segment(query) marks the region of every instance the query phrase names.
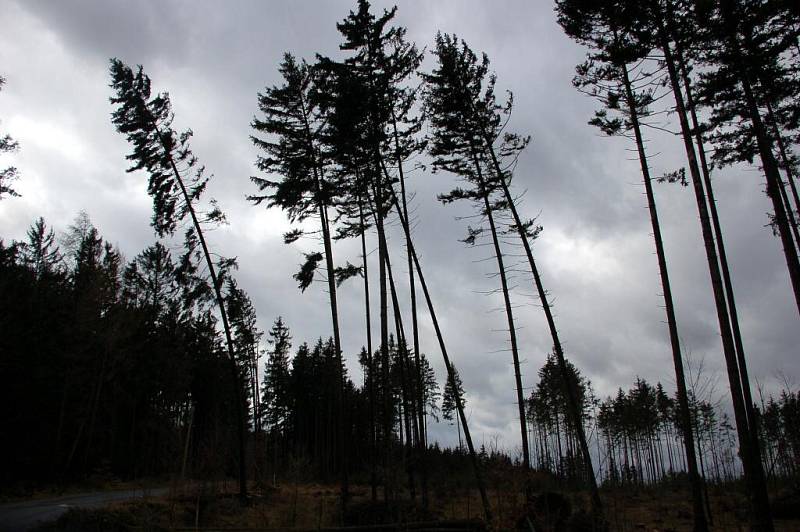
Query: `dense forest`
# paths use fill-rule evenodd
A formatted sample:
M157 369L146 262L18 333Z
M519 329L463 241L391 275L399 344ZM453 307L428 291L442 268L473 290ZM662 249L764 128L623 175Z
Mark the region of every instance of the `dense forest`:
M608 492L678 486L691 504L692 529L709 531L715 518L708 490L715 487L744 494L751 529L774 531L773 493L798 482L800 458L800 393L788 378L782 391L753 388L712 177L732 165L749 164L764 178L771 209L764 238L779 238L788 274L786 287L800 308L800 244L797 146L800 142L800 9L786 0L680 0L614 1L555 0L555 17L566 35L586 48L586 61L576 66L573 86L599 105L587 122L605 135L624 138L637 159L654 251L670 353L663 360L663 383L638 378L606 398L596 392L588 374L571 361L546 282L559 274L541 269L534 244L543 227L530 213L537 185L516 168L532 137L508 128L516 104L511 90L502 94L488 57L454 34L439 33L421 48L396 21L396 9L378 10L361 0L337 25L340 54L302 59L287 51L278 67L281 81L256 93L249 138L259 153L252 179L240 187L253 209L281 210L293 227L281 237L287 246L302 244L303 261L291 280L301 292L322 290L330 326L320 331L294 331L281 315L266 318L272 325L262 331L254 303L236 280L240 264L206 236L228 221L220 203L205 196L212 175L191 148L192 130L178 131L170 95L139 66L109 60L110 123L128 143L127 167L152 199L153 244L127 258L81 210L69 227L53 228L42 217L32 221L25 239L0 241L0 421L4 427L0 481L10 492L23 486L66 485L91 477L196 479L236 479L240 500L281 483L316 482L337 486L340 522L353 521L354 495L363 488L371 505L395 517L407 507L429 516L441 490L475 489L485 524L499 520L490 490L506 477L524 499L532 521L544 487L581 495L593 531L608 526ZM488 250L493 294L501 296L507 362L513 371L515 442L506 447L471 432L470 395L448 346L443 314L414 240L426 227L414 217L410 173L457 176L460 185L435 197L441 204L464 203L471 207L463 243L477 252ZM671 183L686 187L696 208L726 385L721 398L709 383L714 379L682 344L664 241L656 196ZM552 347L525 376L519 305L532 294ZM669 131L687 166L656 176L647 136L651 128ZM339 292L360 293L363 317L359 352L344 351ZM0 170L0 205L25 201L13 187L25 179L25 168ZM437 422L451 424L459 445L443 447L429 428ZM10 134L0 137L0 153L23 149ZM357 360L360 373L349 371L345 360ZM343 246L361 252L342 259ZM422 348L424 333L436 340Z

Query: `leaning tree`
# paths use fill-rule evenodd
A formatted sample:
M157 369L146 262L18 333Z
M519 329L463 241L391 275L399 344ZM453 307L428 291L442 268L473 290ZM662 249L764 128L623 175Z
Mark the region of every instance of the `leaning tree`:
M127 172L143 170L149 174L148 193L153 199L152 225L159 237L173 235L181 224L189 220L185 233L186 252L183 261L191 262L193 257L204 258L224 331L237 415L239 496L244 499L247 495L245 442L247 422L239 369L222 286L234 261L226 258L214 260L204 234L204 225L224 223L225 218L215 201L211 200L211 209L202 211L198 204L208 182L204 166L200 166L189 145L192 131L176 132L172 125L174 115L169 96L165 91L152 96L151 81L140 66L135 71L115 57L110 62L111 86L116 94L109 99L116 107L112 114L112 121L118 132L124 134L134 149L126 158L133 163Z

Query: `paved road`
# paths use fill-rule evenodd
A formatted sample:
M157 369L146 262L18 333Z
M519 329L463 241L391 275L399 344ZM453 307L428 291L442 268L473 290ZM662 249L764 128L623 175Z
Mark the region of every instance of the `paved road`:
M4 504L0 505L0 532L24 532L44 522L55 520L72 507L86 508L101 507L111 502L150 496L158 496L167 492L166 488L159 489L111 491L70 495L49 499L35 500Z

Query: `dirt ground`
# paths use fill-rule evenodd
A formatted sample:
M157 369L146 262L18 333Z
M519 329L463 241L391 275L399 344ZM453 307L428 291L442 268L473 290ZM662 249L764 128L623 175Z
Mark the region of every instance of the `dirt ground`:
M243 506L235 495L235 482L196 482L172 486L167 495L147 500L115 503L101 510L74 510L43 530L158 530L179 528L194 529L314 529L343 525L339 486L314 484L282 485L276 488L252 486L250 503ZM691 531L692 515L688 493L674 488L651 488L634 491L618 489L601 492L610 531ZM349 525L367 525L388 522L479 519L484 516L477 491L443 487L430 489L430 512L423 513L408 500L407 493L396 502L393 514L387 516L380 489L377 506L372 504L370 486L352 486L349 507L345 521ZM593 530L587 499L583 494L546 492L535 495L541 500L557 501L549 507L562 505L568 509L554 510L545 516L540 505L530 515L543 530ZM745 497L732 489L710 488L708 494L714 531L747 530ZM512 483L490 487L488 492L496 530L514 530L526 514L526 504L521 490ZM776 531L800 531L800 497L795 490L782 490L772 494Z

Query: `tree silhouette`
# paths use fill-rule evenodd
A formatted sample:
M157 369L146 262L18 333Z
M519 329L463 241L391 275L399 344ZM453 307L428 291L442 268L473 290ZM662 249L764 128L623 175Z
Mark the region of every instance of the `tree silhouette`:
M441 409L443 420L452 421L454 412L459 408L464 409L466 404L466 399L464 394L463 385L458 371L454 367L454 375L453 379L449 379L445 385L442 397L442 402ZM462 448L460 425L456 415L457 428L459 443L459 449Z
M800 312L800 262L789 219L791 207L784 199L785 194L775 154L776 140L768 129L769 117L762 116L761 107L768 107L767 111L773 110L773 125L778 126L778 121L774 119L775 111L789 111L790 122L797 129L797 98L800 91L794 73L797 67L787 67L782 58L788 47L795 43L797 37L784 32L784 26L776 23L776 2L754 3L735 0L725 0L714 4L699 4L696 18L704 20L707 31L702 35L703 63L712 66L700 76L700 101L710 107L711 140L717 146L713 157L718 163L751 162L757 156L760 160L767 183L766 192L773 205L773 220L782 243L785 258L797 305Z
M133 152L126 157L134 164L127 171L145 170L149 175L148 192L153 199L154 209L152 224L158 236L173 234L180 223L189 218L192 222L185 234L186 258L194 254L199 244L207 267L218 310L222 321L229 358L233 392L237 393L235 402L238 406L239 496L244 499L247 494L245 454L246 422L235 349L222 290L227 271L233 264L229 259L221 259L215 264L203 233L202 222L219 223L224 221L224 215L212 199L212 208L201 218L195 206L205 189L208 180L204 175L204 167L200 166L189 145L191 129L178 135L172 127L173 114L168 93L161 93L151 98L151 81L140 66L135 72L118 59L112 59L110 69L112 81L111 86L117 94L109 100L117 107L112 114L112 120L118 132L124 134L133 147Z
M500 128L499 115L494 114L494 76L485 81L488 71L488 59L485 55L480 63L474 53L462 42L451 36L438 34L435 51L439 67L429 74L425 74L426 88L425 102L432 128L429 148L435 168L452 172L462 177L473 188L467 189L459 188L438 197L445 204L457 200L469 200L475 203L479 214L487 220L493 245L505 308L515 376L524 467L530 469L529 451L517 338L503 252L500 246L495 212L499 207L492 197L498 188L497 182L486 175L487 162L482 150L481 134L485 128ZM484 102L483 115L466 115L458 107L476 100ZM473 244L483 230L470 228L466 242Z
M251 137L253 141L265 154L258 159L258 169L267 172L275 172L283 177L279 183L256 177L252 178L260 190L273 189L272 193L265 196L249 196L257 204L267 199L270 206L279 206L287 212L291 221L301 222L310 216L318 216L321 229L324 251L306 254L306 261L295 277L304 291L310 284L319 261L325 260L326 273L335 348L340 361L342 356L336 286L359 270L337 270L334 265L329 207L335 200L338 185L327 176L327 157L320 140L325 120L325 111L320 105L317 85L320 81L320 72L303 62L299 63L289 54L285 54L280 70L285 82L282 86L272 86L259 95L259 108L264 116L253 120L252 126L259 133L271 135L266 139ZM342 502L344 506L347 496L347 467L342 453ZM286 242L295 241L301 232L287 234ZM340 414L344 411L343 394L338 397ZM339 445L344 448L344 433L341 432ZM341 389L345 386L344 377L340 376Z

